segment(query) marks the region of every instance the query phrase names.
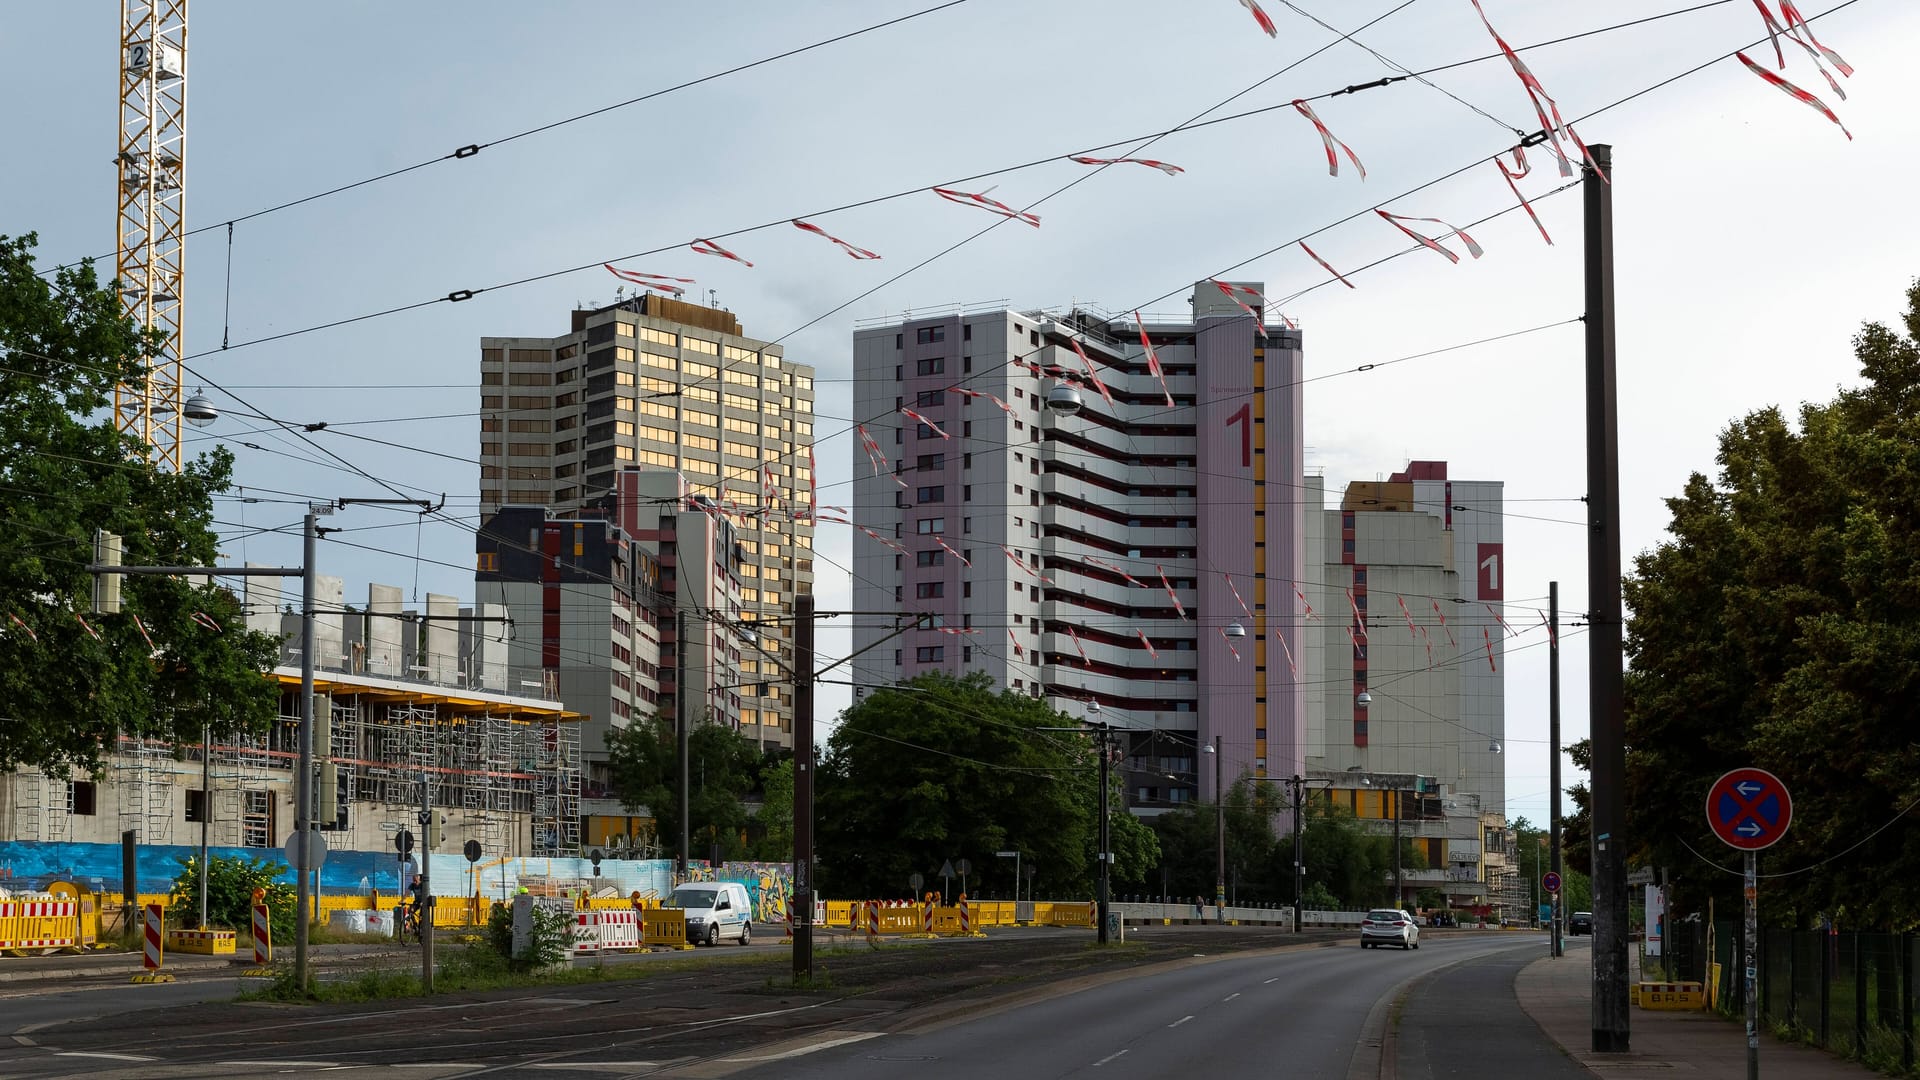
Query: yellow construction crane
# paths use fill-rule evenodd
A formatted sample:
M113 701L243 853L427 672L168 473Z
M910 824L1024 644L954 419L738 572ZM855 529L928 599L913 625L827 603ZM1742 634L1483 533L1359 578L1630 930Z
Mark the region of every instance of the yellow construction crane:
M182 324L184 273L184 184L187 0L122 0L120 43L120 123L117 168L116 274L127 313L140 327L161 331L165 341L144 385L121 385L115 389L115 427L151 446L150 458L155 467L178 472L182 450Z

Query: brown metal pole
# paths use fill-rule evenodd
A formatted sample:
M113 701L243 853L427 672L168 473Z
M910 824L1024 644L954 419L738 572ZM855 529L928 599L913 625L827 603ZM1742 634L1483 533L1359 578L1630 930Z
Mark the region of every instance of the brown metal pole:
M813 833L814 769L814 736L815 598L805 594L795 596L795 657L793 707L794 764L794 798L793 933L792 970L795 984L810 980L812 955L813 879L814 840Z

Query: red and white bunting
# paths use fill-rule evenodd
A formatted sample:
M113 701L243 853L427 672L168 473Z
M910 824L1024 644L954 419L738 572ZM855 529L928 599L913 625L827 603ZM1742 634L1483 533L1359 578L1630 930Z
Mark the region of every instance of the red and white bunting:
M1356 634L1353 627L1349 625L1347 631L1356 659L1366 659L1366 649L1361 636Z
M1233 645L1227 633L1226 628L1223 626L1218 628L1223 642L1229 650L1236 662L1241 660L1239 652Z
M1182 167L1168 163L1151 159L1133 158L1103 158L1084 156L1070 156L1070 160L1078 163L1092 165L1110 165L1128 163L1138 164L1159 170L1171 176L1179 174L1185 171Z
M1247 8L1264 32L1271 38L1276 38L1278 31L1277 26L1255 0L1239 0L1243 7Z
M618 278L640 287L682 296L686 291L671 283L694 284L694 279L672 277L620 269L608 264L602 266Z
M1780 0L1780 8L1788 31L1798 33L1803 32L1806 40L1826 58L1844 76L1851 77L1854 72L1854 68L1836 52L1823 44L1814 36L1810 22L1802 16L1791 0Z
M857 260L878 260L883 257L878 254L857 246L830 234L817 226L799 219L792 219L791 223L801 229L822 237L841 247L849 256Z
M914 421L929 428L944 440L949 440L953 437L947 433L935 422L910 408L903 407L898 410L901 414Z
M28 634L31 640L37 643L38 641L37 635L32 628L18 617L16 613L9 612L8 617L10 621Z
M1497 673L1497 667L1495 663L1494 653L1489 632L1483 625L1483 638L1490 669Z
M872 437L864 425L856 425L856 431L869 457L874 476L892 471L889 461L878 444Z
M1516 145L1513 149L1515 160L1515 168L1510 170L1498 154L1493 160L1517 200L1530 217L1546 243L1550 246L1554 243L1531 204L1519 190L1516 181L1529 174L1530 166L1526 159L1523 145Z
M1446 618L1436 599L1431 601L1433 610L1438 618L1440 624L1447 635L1449 647L1458 649L1457 641L1448 626Z
M223 632L220 624L204 612L196 611L191 616L192 620L203 628L216 633Z
M779 488L770 463L762 463L762 505L759 514L764 522L766 517L777 505Z
M958 387L952 387L951 392L973 399L983 398L989 400L1009 416L1015 415L1015 410L1009 403L993 394L988 392L972 390Z
M1405 602L1403 597L1396 595L1396 600L1410 631L1410 636L1418 637L1418 628Z
M1167 407L1172 408L1175 404L1166 383L1164 371L1158 359L1152 342L1138 311L1134 311L1134 320L1139 329L1140 338L1150 372L1161 386Z
M1217 279L1209 279L1222 293L1249 315L1254 317L1256 330L1261 338L1267 337L1262 314L1249 305L1242 297L1248 297L1260 305L1263 311L1267 300L1260 291L1249 286L1239 285L1221 281Z
M1833 111L1818 98L1788 81L1766 70L1754 62L1742 51L1734 54L1754 73L1795 99L1805 104L1819 112L1841 129L1848 139L1852 139L1851 134Z
M1304 617L1310 619L1315 617L1314 609L1299 586L1296 583L1294 590L1302 605Z
M1541 619L1543 626L1547 631L1550 645L1557 646L1557 633L1553 624L1546 613L1541 613Z
M1073 642L1082 660L1084 666L1090 668L1091 663L1080 640L1072 627L1068 627L1067 631L1070 638Z
M1549 138L1548 145L1558 161L1560 174L1564 177L1573 175L1573 165L1560 145L1560 140L1566 137L1605 182L1610 182L1573 129L1561 117L1556 104L1527 66L1492 26L1478 0L1471 0L1484 25L1521 81L1535 109L1538 121Z
M963 192L951 189L935 187L932 191L944 199L964 205L971 205L1010 219L1017 220L1038 228L1041 220L1035 215L1014 209L983 194Z
M902 554L907 553L907 549L900 543L884 536L872 529L865 526L856 526L861 531L877 542Z
M1518 637L1519 635L1490 604L1482 604L1499 626L1509 635Z
M981 632L975 628L967 628L963 627L959 628L942 626L936 628L938 632L945 634L957 636L968 635L974 635Z
M1284 634L1277 632L1274 636L1280 643L1289 666L1291 676L1298 682L1298 671L1296 661Z
M1158 652L1153 647L1144 630L1136 629L1136 633L1149 655L1155 659L1158 659Z
M817 468L812 444L810 442L807 449L808 471L808 501L806 513L807 520L811 521L816 518L818 509L817 496Z
M694 252L706 255L721 257L740 263L750 268L755 264L710 240L701 238L692 242L689 246Z
M851 524L849 519L841 514L823 512L814 516L813 520L815 524L822 523Z
M1163 567L1157 565L1156 570L1158 571L1165 591L1173 603L1180 618L1185 620L1187 616L1185 609L1169 580Z
M1350 586L1345 591L1354 615L1354 625L1358 627L1358 634L1364 639L1367 635L1367 622L1365 616L1358 607L1357 599L1353 590Z
M1082 555L1082 560L1090 564L1108 570L1121 576L1130 586L1135 587L1145 588L1144 584L1135 579L1124 569L1117 565L1105 562L1096 558Z
M1395 227L1424 246L1442 255L1457 264L1458 256L1434 240L1399 223L1403 221L1419 221L1437 223L1447 227L1449 235L1458 236L1465 244L1472 257L1478 260L1483 254L1483 250L1470 235L1440 219L1397 215L1377 208L1376 213Z
M1014 650L1016 657L1024 657L1024 651L1018 640L1017 636L1012 629L1008 629L1007 633Z
M971 568L971 561L959 551L948 544L942 539L935 537L935 541L938 546L958 560L961 564L967 568Z
M1032 567L1010 546L1002 544L1002 549L1006 556L1017 566L1029 575L1034 577L1047 584L1052 584L1051 579L1047 578Z
M1235 601L1248 619L1252 619L1251 611L1234 584L1230 574L1222 574Z
M1781 47L1779 39L1781 35L1786 32L1766 5L1765 0L1752 0L1764 20L1771 42L1776 51L1777 66L1784 70L1785 62L1784 53Z
M1334 268L1302 241L1299 246L1317 263L1350 289L1356 288L1351 281Z
M1322 137L1328 162L1330 176L1338 177L1338 159L1335 148L1344 153L1358 171L1362 180L1366 178L1366 170L1356 155L1345 143L1334 136L1309 105L1302 99L1295 99L1291 103L1299 113L1311 122Z
M146 627L137 614L133 614L131 617L136 628L151 651L157 652L158 651Z
M76 612L75 618L83 628L91 637L97 641L101 640L101 636L93 626L86 620L84 616Z
M1425 647L1427 660L1427 668L1431 670L1433 663L1433 650L1431 638L1425 627L1420 627L1420 636Z
M1084 351L1077 339L1069 339L1069 343L1076 354L1081 360L1091 381L1110 407L1114 404L1113 399L1105 384L1100 378L1093 363Z

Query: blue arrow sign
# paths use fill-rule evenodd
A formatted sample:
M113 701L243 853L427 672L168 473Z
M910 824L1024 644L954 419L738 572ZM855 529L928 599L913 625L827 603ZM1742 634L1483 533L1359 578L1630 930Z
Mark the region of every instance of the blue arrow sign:
M1766 790L1766 786L1755 781L1742 781L1735 784L1734 788L1742 797L1750 800L1755 796Z
M1724 774L1711 786L1707 800L1708 824L1722 841L1736 848L1752 851L1772 846L1784 835L1792 819L1792 802L1785 785L1772 774L1760 769L1742 768Z
M1759 823L1749 818L1743 821L1732 830L1737 834L1748 837L1757 837L1765 831Z

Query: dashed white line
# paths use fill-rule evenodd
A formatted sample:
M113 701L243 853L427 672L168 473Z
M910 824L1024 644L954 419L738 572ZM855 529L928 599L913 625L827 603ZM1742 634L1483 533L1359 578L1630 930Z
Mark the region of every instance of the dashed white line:
M1271 984L1278 981L1280 977L1273 977L1275 978L1270 978L1264 981L1263 985L1267 984Z
M1166 1026L1169 1028L1174 1028L1194 1019L1194 1015L1188 1015Z
M1233 1000L1241 995L1239 991L1229 995L1223 999L1223 1002Z
M88 1052L68 1051L66 1052L56 1052L54 1056L99 1059L130 1062L151 1062L159 1060L155 1057L130 1054L102 1052Z
M879 1037L885 1032L862 1032L830 1039L789 1050L765 1055L724 1058L719 1060L729 1063L762 1062L788 1059L852 1043Z
M1128 1052L1125 1048L1119 1051L1093 1063L1093 1067L1097 1067L1102 1066L1114 1060Z

